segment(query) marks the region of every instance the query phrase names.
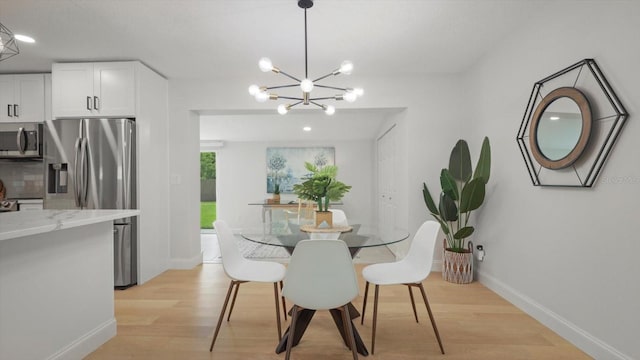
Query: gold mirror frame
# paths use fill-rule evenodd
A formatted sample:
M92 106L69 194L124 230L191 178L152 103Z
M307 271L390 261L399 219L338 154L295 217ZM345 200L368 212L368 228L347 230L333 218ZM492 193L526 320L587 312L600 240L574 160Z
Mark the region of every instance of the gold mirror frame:
M591 134L592 122L592 116L589 102L585 95L577 89L572 87L562 87L554 90L547 95L543 99L535 110L530 128L530 134L529 138L532 155L539 164L548 169L560 169L565 168L573 164L580 156L586 147ZM556 160L552 160L546 157L539 148L537 132L539 123L547 107L553 103L554 101L564 97L569 98L575 102L580 110L582 122L582 127L580 136L574 148L563 158Z

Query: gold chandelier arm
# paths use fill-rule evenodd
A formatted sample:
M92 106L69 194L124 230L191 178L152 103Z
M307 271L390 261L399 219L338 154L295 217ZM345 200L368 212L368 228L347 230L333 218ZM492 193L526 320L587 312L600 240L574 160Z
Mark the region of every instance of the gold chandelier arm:
M280 96L277 98L282 99L295 100L299 100L297 101L302 102L303 100L302 98L294 97L290 97ZM294 106L293 104L292 106Z

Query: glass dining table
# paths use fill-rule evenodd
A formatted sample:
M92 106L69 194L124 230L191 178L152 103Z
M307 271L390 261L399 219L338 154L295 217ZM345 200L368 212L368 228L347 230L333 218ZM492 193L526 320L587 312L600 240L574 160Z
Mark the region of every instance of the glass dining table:
M247 240L265 245L281 247L286 249L292 255L297 243L302 240L311 239L336 239L343 240L348 247L353 258L361 249L372 247L384 246L400 242L408 238L409 234L406 230L398 228L386 229L376 225L372 225L354 224L349 226L350 229L339 228L343 231L332 232L331 229L318 229L317 233L313 229L304 231L305 227L289 223L288 226L282 228L252 227L244 228L241 233L242 237Z
M294 251L296 245L300 240L313 239L339 239L344 241L349 248L352 258L362 249L371 247L384 246L400 242L408 238L410 234L404 229L385 229L378 226L371 226L359 224L354 224L335 232L328 229L309 230L309 226L301 226L290 224L281 228L251 227L243 229L241 235L244 239L261 244L285 248L291 255ZM299 313L293 336L293 347L298 344L315 313L315 310L303 309ZM349 342L345 333L341 314L339 309L331 309L330 312L334 322L339 331L346 346L349 347ZM357 351L364 356L368 356L368 351L352 321L352 325ZM276 353L281 353L285 351L290 332L288 328L276 348ZM349 303L349 313L351 321L361 315L353 304Z

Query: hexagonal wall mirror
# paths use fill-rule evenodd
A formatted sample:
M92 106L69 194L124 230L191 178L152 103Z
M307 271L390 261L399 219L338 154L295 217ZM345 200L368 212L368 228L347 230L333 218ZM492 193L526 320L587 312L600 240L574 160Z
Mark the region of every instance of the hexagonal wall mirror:
M534 186L589 187L593 186L621 131L628 115L624 107L593 59L585 59L535 83L517 136L517 142L531 179Z

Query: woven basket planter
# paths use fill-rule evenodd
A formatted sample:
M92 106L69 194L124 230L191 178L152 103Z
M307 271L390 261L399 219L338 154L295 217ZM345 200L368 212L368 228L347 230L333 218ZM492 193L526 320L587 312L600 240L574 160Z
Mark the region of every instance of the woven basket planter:
M473 282L473 255L472 250L464 249L466 251L461 253L450 251L444 247L443 256L443 268L442 273L443 279L449 282L460 284L465 284Z

